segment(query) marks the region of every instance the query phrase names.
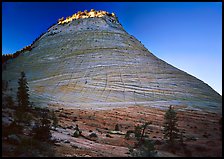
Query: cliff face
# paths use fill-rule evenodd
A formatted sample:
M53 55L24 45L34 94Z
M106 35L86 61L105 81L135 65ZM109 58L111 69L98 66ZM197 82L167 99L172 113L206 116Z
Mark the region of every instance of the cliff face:
M135 38L127 33L120 24L115 16L104 15L100 17L79 18L62 24L60 22L53 26L38 40L34 44L31 51L27 51L16 58L7 62L6 69L2 73L3 80L7 80L14 91L10 92L15 98L18 85L17 82L21 71L25 71L30 89L31 100L40 105L46 105L50 103L57 103L66 106L86 108L107 108L111 107L137 105L161 107L166 107L171 104L185 106L190 109L200 109L214 111L221 113L222 107L222 100L220 95L209 86L200 80L168 64L155 56L150 52Z

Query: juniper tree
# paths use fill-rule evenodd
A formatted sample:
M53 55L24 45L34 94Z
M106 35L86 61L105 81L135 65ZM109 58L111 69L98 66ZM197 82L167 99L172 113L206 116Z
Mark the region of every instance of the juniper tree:
M174 144L174 140L178 138L179 138L178 132L179 132L178 128L177 127L177 118L175 110L174 110L171 105L165 114L164 119L165 119L164 124L164 138L169 140L167 141L172 145Z
M26 77L24 72L21 72L21 76L18 81L19 86L18 87L17 97L18 101L18 110L20 111L24 111L28 110L29 106L29 93L28 95L29 88L27 82Z
M142 125L142 130L143 128L141 135L141 139L139 140L142 140L145 133L145 131L148 125L152 124L152 122L146 122L146 123Z
M135 145L136 149L135 150L135 152L132 148L130 149L129 150L132 157L153 157L156 153L153 141L149 139L143 138L145 135L145 131L148 125L152 124L152 122L147 122L142 125L140 127L139 125L135 126L135 130L133 131L135 134L135 136L138 141Z

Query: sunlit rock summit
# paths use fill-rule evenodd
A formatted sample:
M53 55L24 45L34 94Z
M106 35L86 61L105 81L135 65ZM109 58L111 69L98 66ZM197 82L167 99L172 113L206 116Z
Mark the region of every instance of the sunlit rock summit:
M69 107L100 109L137 105L167 108L170 104L180 106L184 109L195 109L213 111L221 113L222 107L222 101L221 96L205 83L198 79L174 67L162 60L158 58L145 48L143 44L134 37L127 33L119 22L115 14L102 11L91 10L77 13L67 18L60 18L57 23L51 27L36 41L31 45L31 49L25 51L17 57L11 60L7 61L6 66L2 73L3 80L7 80L13 91L7 92L16 98L17 82L21 71L25 71L30 89L30 93L31 99L36 105L45 106L49 104L58 104L62 106Z

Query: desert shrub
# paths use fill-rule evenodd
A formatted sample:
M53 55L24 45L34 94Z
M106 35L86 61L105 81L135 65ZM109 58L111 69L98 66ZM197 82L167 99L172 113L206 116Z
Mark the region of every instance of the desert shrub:
M82 132L79 128L78 125L76 125L75 130L73 134L73 137L79 137L80 136Z
M73 137L77 137L76 138L80 136L80 132L77 130L75 130L73 134Z
M38 123L32 130L32 134L34 139L37 139L43 141L49 141L51 137L50 127L50 123L51 123L49 119L48 120L46 116L43 116L39 125Z

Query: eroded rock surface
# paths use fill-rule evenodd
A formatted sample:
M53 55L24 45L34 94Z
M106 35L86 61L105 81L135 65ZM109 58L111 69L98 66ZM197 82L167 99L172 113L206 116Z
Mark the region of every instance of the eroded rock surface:
M151 106L165 108L171 104L176 105L183 105L188 106L184 109L204 109L221 113L222 107L222 100L220 95L209 86L200 80L174 67L155 56L150 52L135 38L127 33L119 22L112 16L105 15L101 17L96 17L74 20L63 25L57 24L53 26L38 40L34 44L31 51L27 51L16 58L7 62L6 69L2 72L3 79L9 81L9 85L15 90L18 86L17 81L21 71L25 71L30 89L31 100L39 105L46 105L50 103L56 103L68 107L102 109L135 105ZM16 98L16 91L9 92L14 94Z

